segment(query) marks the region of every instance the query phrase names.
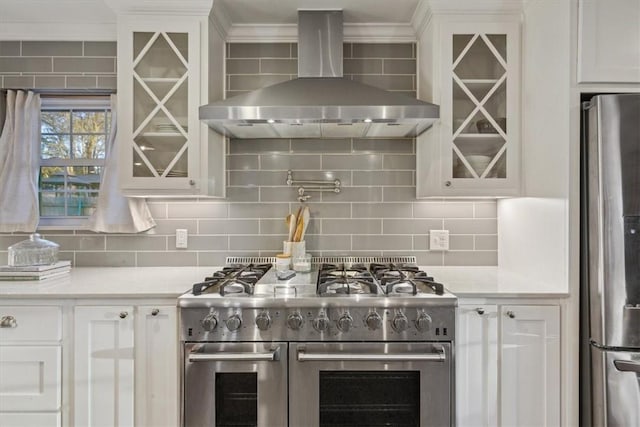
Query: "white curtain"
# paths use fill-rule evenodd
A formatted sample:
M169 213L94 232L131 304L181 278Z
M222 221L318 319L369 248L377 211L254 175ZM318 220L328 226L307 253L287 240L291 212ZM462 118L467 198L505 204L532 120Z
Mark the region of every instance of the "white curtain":
M116 143L117 122L116 105L116 95L111 95L111 116L110 133L107 144L108 157L102 175L99 195L95 212L90 218L90 229L97 232L116 233L139 233L153 228L156 224L152 217L145 200L141 198L128 198L123 196L119 188L117 167L119 155L117 151L120 144Z
M30 232L35 232L39 219L38 185L39 163L40 126L40 96L32 92L16 91L9 90L7 94L6 105L6 117L3 131L0 137L0 232L13 232L17 231Z

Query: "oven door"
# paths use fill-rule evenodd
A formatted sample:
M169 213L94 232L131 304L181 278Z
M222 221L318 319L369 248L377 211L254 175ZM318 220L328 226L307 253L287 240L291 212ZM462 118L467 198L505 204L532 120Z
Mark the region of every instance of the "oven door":
M189 343L184 345L183 398L183 426L206 426L211 427L244 426L270 427L287 425L287 343Z
M355 426L383 426L408 427L451 426L453 418L452 390L453 376L450 343L301 343L291 344L290 359L290 425L310 427Z

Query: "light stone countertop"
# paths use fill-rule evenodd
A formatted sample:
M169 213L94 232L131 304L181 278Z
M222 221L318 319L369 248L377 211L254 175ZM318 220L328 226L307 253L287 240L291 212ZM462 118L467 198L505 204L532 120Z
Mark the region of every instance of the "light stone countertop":
M220 267L95 267L84 267L72 268L71 274L41 281L0 281L0 300L24 298L31 299L122 298L176 298L191 288L193 284L202 280ZM427 266L422 268L454 294L463 298L479 297L484 298L496 297L513 298L523 297L532 298L563 298L568 296L568 291L537 280L500 270L496 267L456 267Z

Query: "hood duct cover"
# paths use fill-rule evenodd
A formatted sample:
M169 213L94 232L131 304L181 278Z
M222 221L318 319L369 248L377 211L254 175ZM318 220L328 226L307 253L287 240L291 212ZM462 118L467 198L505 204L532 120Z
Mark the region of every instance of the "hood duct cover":
M418 135L430 127L439 118L439 107L399 93L390 92L354 81L342 78L342 11L299 11L299 54L298 78L200 107L200 119L218 132L233 138L261 138L410 137Z

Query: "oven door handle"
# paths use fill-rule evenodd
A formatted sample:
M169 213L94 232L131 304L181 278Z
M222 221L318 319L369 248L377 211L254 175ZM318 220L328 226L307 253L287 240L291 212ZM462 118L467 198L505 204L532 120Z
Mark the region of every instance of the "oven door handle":
M280 349L278 348L270 352L258 353L235 353L231 352L209 353L199 353L195 352L188 355L188 362L248 362L271 361L280 361Z
M297 360L301 362L310 361L345 361L343 362L360 361L365 362L370 361L393 362L406 362L421 361L442 362L446 361L446 357L443 347L436 352L428 354L410 353L393 353L389 354L379 353L362 354L344 353L308 353L303 349L299 349L297 353Z

